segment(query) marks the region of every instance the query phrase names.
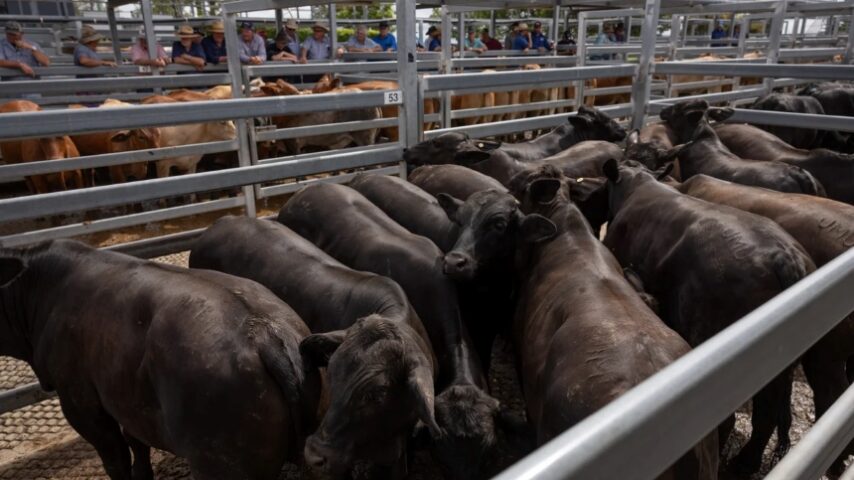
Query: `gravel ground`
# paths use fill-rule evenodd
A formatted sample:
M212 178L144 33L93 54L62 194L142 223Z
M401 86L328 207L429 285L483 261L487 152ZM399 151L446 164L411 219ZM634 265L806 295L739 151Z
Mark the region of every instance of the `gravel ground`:
M78 436L64 420L57 399L51 399L0 416L0 479L31 480L58 479L107 479L100 462L92 447ZM524 406L513 363L512 347L499 339L494 348L493 368L489 378L494 396L518 412L524 412ZM813 422L814 412L811 392L802 374L797 373L793 391L793 411L795 416L790 434L795 445ZM35 376L26 364L6 357L0 357L0 391L35 381ZM186 462L166 452L154 451L152 457L156 479L177 479L190 478ZM749 405L737 412L736 429L727 446L726 455L731 457L746 440L750 434ZM413 461L410 477L418 480L441 478L441 474L428 454L420 451ZM520 458L524 453L502 443L500 459L494 465L494 474ZM762 469L754 478L762 478L776 462L772 454L776 441L776 434L766 451ZM187 266L188 252L155 259L166 263ZM303 477L298 465L285 465L280 479L298 479ZM720 478L732 478L724 472Z

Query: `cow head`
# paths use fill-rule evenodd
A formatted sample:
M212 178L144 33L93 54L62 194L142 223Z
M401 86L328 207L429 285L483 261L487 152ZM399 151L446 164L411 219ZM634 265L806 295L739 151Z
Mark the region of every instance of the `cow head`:
M537 214L524 215L519 209L519 203L512 195L491 190L474 193L464 202L445 194L439 194L438 200L450 219L460 226L460 234L455 245L444 257L444 272L456 280L472 280L482 268L503 260L511 260L518 240L529 241L542 240L554 235L556 230L554 224L546 218Z
M629 196L634 192L637 187L646 182L655 181L666 178L673 169L673 163L669 163L653 173L640 163L630 160L619 163L614 159L609 159L603 166L603 172L608 181L608 198L610 218L614 217L619 211Z
M706 100L689 100L670 105L661 110L659 115L676 134L680 142L685 143L697 138L699 131L711 131L708 120L722 121L730 117L735 111L730 107L710 107Z
M109 137L110 145L110 152L119 152L135 150L159 148L161 141L161 133L159 128L155 127L149 127L137 129L116 131Z
M455 163L455 156L462 152L490 152L500 147L502 143L482 140L472 140L466 134L455 132L448 132L415 145L404 152L404 160L411 166L431 165Z
M327 378L331 398L329 407L316 433L308 438L305 448L305 459L312 471L321 478L332 478L345 475L359 458L381 465L394 465L404 457L406 440L419 419L436 439L442 436L434 418L433 375L432 361L421 348L415 332L375 314L359 320L346 330L310 335L300 343L300 351L304 358L313 365L327 368Z
M626 130L614 120L606 114L595 108L583 106L578 109L577 114L569 117L568 121L573 127L580 140L599 140L615 142L623 140L626 135Z
M655 170L669 163L676 161L680 153L692 143L690 142L669 148L664 147L657 142L640 142L636 130L627 137L625 153L625 159L639 162L651 170Z
M499 432L525 433L524 420L508 411L495 399L482 390L472 385L455 385L448 388L436 397L435 414L437 422L443 429L443 436L439 439L433 439L433 454L439 464L443 466L445 477L462 480L482 477L482 471L494 457L493 454L497 445Z
M232 140L236 138L237 130L233 121L227 120L219 121L206 123L205 126L207 136L206 141L219 141Z

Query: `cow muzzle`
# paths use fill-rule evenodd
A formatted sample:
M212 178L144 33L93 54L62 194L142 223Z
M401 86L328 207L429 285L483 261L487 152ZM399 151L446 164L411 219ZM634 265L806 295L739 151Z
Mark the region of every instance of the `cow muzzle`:
M459 280L468 280L474 277L475 269L475 263L471 257L464 253L456 251L451 251L444 256L443 269L445 274Z
M320 480L328 480L346 478L349 471L349 467L347 462L341 462L342 455L338 455L327 446L322 444L314 434L307 439L304 450L304 456L306 464L310 469L312 478Z

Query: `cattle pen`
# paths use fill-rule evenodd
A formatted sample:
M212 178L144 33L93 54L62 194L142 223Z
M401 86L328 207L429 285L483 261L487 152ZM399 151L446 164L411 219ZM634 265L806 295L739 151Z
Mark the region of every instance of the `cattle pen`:
M103 238L96 235L135 229L144 235L113 238L102 247L147 259L184 253L214 217L232 212L253 217L269 215L284 197L317 182L347 183L359 172L406 177L405 149L451 131L481 138L526 134L559 126L579 107L606 96L619 99L599 109L635 129L655 120L662 109L678 100L698 99L741 106L779 88L793 88L817 81L854 81L854 1L768 0L734 2L719 0L469 0L419 1L397 0L393 3L399 48L393 53L345 53L339 60L289 64L242 65L236 55L229 56L227 65L209 66L202 73L177 64L155 73L130 65L83 70L66 65L35 68L39 81L6 81L20 72L0 67L0 100L29 97L44 111L0 114L0 141L154 127L234 121L235 136L190 144L0 166L0 182L11 190L0 199L0 247L13 248L59 238ZM500 474L497 478L654 478L854 310L854 253L851 249L637 387ZM526 52L501 51L478 56L454 51L450 38L455 31L461 45L471 13L506 8L551 8L549 37L555 41L572 26L579 33L574 51ZM38 194L23 194L12 187L25 177L148 162L190 155L230 155L233 160L226 168ZM854 437L854 389L849 389L768 474L773 479L818 478ZM304 78L330 73L346 85L374 81L395 82L394 88L345 93L258 97L254 79L271 77ZM277 25L282 26L282 9L324 4L333 33L340 21L334 12L343 2L296 0L238 0L221 4L227 43L238 44L237 24L255 11L275 10ZM341 135L368 129L395 130L382 142L327 151L262 153L262 145L314 135ZM852 117L736 109L729 121L854 133ZM75 103L93 104L111 98L130 102L171 89L202 89L224 85L230 86L230 98L197 102L72 109L64 108ZM156 51L155 21L150 0L108 0L109 26L116 50L122 23L141 25L148 33L150 51ZM279 116L397 107L397 116L280 128L263 119ZM529 89L533 86L565 93L523 103L453 108L454 97ZM52 400L28 374L0 394L0 415ZM415 40L423 37L422 8L435 8L446 39L439 52L419 52ZM696 34L696 25L719 16L741 31L727 46L711 46L707 35ZM623 44L597 45L586 35L614 18L628 25L628 40ZM141 19L117 21L114 10L128 3L140 3ZM807 19L823 19L822 33L806 34ZM709 51L726 58L711 63L692 60ZM494 16L476 21L496 33L500 25ZM204 219L178 228L155 228L189 218ZM598 87L594 79L632 79ZM20 16L0 15L36 23L44 21ZM310 82L293 82L298 88L311 88ZM752 24L762 31L749 39ZM854 479L854 467L841 478ZM755 49L762 55L744 58ZM531 63L543 68L520 69Z

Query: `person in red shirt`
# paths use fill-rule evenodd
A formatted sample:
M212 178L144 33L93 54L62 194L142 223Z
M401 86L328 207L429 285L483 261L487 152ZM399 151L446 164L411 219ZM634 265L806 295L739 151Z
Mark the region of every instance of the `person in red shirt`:
M502 50L503 48L502 44L498 41L490 36L488 28L484 28L481 33L481 41L488 50Z

